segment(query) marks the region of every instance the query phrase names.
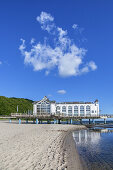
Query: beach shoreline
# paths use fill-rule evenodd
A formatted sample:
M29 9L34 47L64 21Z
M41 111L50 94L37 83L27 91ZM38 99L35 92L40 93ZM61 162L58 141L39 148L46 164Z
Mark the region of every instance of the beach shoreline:
M35 170L42 170L40 169L49 170L51 169L56 170L82 170L82 164L79 156L75 147L75 143L73 138L72 135L72 131L77 130L83 129L86 127L82 125L73 125L51 124L38 124L40 125L32 124L20 124L20 125L15 122L14 123L10 123L6 121L0 121L0 129L2 129L0 132L0 146L1 144L0 151L1 158L0 161L0 169L17 170L22 170L26 169Z
M68 165L67 166L67 170L86 170L87 168L84 161L82 160L77 150L75 141L74 140L72 134L73 131L81 130L82 129L86 129L86 127L84 126L81 126L77 127L73 130L69 131L64 140L64 148L67 148L66 155L67 155L67 159L66 161Z

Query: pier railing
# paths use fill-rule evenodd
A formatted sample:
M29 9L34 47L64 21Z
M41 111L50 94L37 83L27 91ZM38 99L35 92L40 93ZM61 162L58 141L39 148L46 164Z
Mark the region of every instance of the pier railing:
M27 114L17 113L13 113L12 112L11 117L22 118L28 119L26 118L30 119L28 118L36 119L34 118L43 119L56 119L54 118L59 119L97 119L101 117L99 116L95 116L97 115L91 116L90 115L84 116L80 116L72 115L58 114L43 114L35 115Z

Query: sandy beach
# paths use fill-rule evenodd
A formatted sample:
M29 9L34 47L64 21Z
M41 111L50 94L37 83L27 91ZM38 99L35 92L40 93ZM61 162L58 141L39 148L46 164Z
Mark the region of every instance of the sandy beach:
M40 124L36 125L36 124L19 124L0 121L0 170L33 170L82 170L82 165L78 154L75 148L75 144L73 139L72 136L71 131L84 128L84 126L76 125L68 125Z

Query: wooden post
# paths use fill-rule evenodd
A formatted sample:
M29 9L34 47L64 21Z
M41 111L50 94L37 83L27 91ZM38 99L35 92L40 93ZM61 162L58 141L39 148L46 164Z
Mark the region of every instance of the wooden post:
M38 124L38 119L36 119L36 124Z
M67 120L67 125L68 123L68 118Z
M50 124L50 120L47 120L47 124Z
M104 119L104 124L106 124L106 119Z
M95 124L95 120L93 118L92 120L93 124Z
M82 124L82 119L80 119L80 124Z
M54 119L54 124L56 124L56 119Z
M58 124L60 124L60 119L58 119Z
M91 120L89 118L89 124L91 124Z
M21 124L21 119L19 119L19 124Z
M71 118L70 120L70 124L73 124L73 120Z

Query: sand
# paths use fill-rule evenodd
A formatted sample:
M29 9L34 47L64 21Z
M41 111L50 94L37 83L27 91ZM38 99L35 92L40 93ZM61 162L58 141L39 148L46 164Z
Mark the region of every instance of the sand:
M43 170L82 170L82 165L78 154L76 148L75 150L75 145L74 141L72 137L72 130L75 130L79 128L84 128L84 126L76 125L63 125L55 124L57 125L51 124L21 124L11 123L0 121L0 170Z

